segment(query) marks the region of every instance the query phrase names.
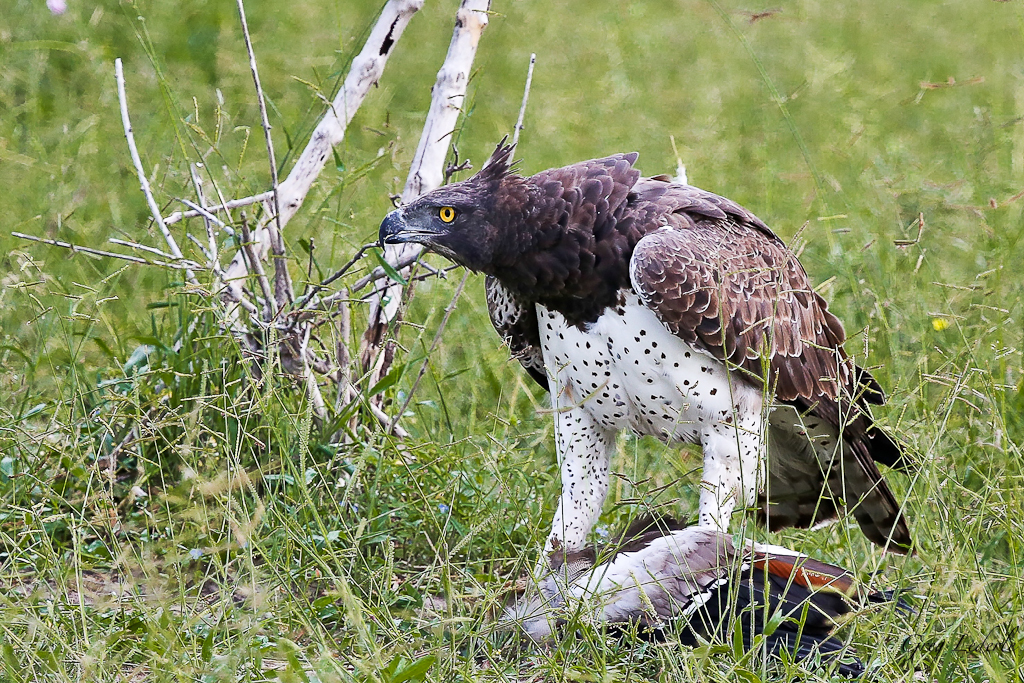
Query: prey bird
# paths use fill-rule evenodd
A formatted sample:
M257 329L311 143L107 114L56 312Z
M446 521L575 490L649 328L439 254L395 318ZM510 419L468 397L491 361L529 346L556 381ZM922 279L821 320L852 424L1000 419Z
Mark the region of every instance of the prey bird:
M381 243L416 243L486 277L486 294L492 324L528 373L551 393L562 491L545 550L580 550L601 511L609 485L609 465L617 432L627 429L671 443L699 444L704 454L698 513L700 525L725 532L735 510L755 507L770 529L821 524L849 509L868 538L889 551L908 552L913 544L902 510L875 463L906 470L912 462L900 444L873 421L869 407L886 399L877 381L846 354L844 328L812 286L796 255L756 216L730 200L662 176L643 178L634 167L637 153L619 154L521 177L511 162L513 147L502 142L476 176L429 192L388 214L378 230Z
M550 644L584 623L621 632L635 629L641 637L658 640L676 637L682 645L694 646L705 640L733 644L737 631L742 634L743 647L749 651L759 642L772 656L787 651L795 660L817 660L844 676L859 676L866 670L863 664L833 630L857 608L888 603L900 611L913 612L908 604L891 593L874 591L860 584L849 571L785 548L750 542L736 548L732 536L704 527L683 528L672 520L641 517L617 540L600 549L590 546L570 553L553 551L535 592L528 593L506 609L500 624L507 630L525 635L536 644Z

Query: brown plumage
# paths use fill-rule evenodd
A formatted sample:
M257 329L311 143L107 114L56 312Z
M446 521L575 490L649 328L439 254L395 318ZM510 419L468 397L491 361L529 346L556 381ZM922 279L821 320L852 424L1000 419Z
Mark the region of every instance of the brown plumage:
M462 265L487 274L487 294L493 325L531 375L553 393L563 466L563 496L550 541L578 547L600 509L606 487L608 435L626 427L664 439L701 443L705 453L705 480L715 492L701 497L701 522L726 526L734 503L751 504L758 491L760 516L773 528L821 523L849 507L871 541L893 550L907 551L912 543L900 507L874 463L905 469L910 464L901 446L873 423L869 408L885 401L880 385L845 354L843 326L812 287L798 259L762 221L732 201L664 177L642 178L634 166L637 154L620 154L521 177L510 166L512 147L501 145L477 176L432 192L390 214L381 225L382 241L416 241ZM445 223L438 211L450 206L454 220ZM762 470L764 443L770 444L767 471ZM764 427L762 396L771 415Z

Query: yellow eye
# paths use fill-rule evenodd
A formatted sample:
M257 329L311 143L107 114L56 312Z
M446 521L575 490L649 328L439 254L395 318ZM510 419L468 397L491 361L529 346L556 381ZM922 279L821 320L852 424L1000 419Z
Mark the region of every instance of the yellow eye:
M445 206L447 207L442 207L439 211L439 217L443 223L451 223L455 220L456 212L454 208L449 206Z

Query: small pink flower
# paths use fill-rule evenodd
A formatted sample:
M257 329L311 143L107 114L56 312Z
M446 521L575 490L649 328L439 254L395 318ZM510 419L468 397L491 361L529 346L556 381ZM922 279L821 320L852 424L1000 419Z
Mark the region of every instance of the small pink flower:
M65 0L47 0L46 5L53 15L61 15L65 13L67 9L67 5Z

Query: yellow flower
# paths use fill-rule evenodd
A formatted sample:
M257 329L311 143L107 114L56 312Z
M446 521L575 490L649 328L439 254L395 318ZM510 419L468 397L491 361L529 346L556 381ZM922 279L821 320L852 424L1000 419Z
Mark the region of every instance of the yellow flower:
M946 318L940 317L936 317L932 319L932 326L935 331L940 332L946 329L950 326L950 321Z

